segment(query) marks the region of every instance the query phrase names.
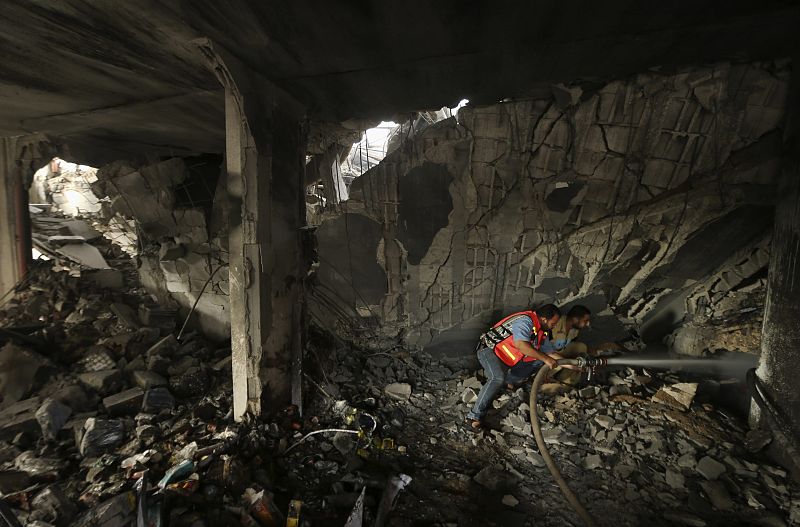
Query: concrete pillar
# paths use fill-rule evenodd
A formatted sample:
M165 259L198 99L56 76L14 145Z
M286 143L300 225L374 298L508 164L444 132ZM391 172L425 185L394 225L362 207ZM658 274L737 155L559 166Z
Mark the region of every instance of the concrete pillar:
M772 452L799 476L798 461L785 455L786 449L780 447L784 439L790 441L800 437L800 391L797 387L800 374L800 73L795 71L792 76L788 101L787 120L784 142L785 149L776 203L775 218L768 275L768 287L765 308L761 352L757 374L765 386L768 395L780 410L795 438L777 437L777 447ZM765 416L760 416L754 407L751 424L764 423Z
M248 413L258 415L263 411L279 411L291 402L298 404L303 331L302 286L305 273L302 256L302 228L305 223L305 205L304 194L305 134L301 128L302 107L268 81L206 39L195 41L225 89L227 190L229 198L229 254L231 330L233 376L234 416L239 421Z
M18 169L16 161L16 138L1 138L0 143L0 296L5 295L18 281L20 277L18 261L18 253L16 215L16 197L15 193L17 181L16 173ZM8 295L0 301L0 306L12 296Z

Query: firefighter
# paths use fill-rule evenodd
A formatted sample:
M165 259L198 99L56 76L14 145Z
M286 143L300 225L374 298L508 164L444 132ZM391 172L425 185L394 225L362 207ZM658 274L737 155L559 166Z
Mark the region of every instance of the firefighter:
M533 311L525 311L513 314L501 320L481 336L477 353L478 359L484 369L487 379L480 391L472 409L467 415L466 427L471 431L478 431L482 425L482 418L504 384L514 386L527 380L545 363L551 368L556 368L556 360L563 358L556 353L546 353L541 350L548 333L560 319L561 314L559 308L552 304L546 304Z

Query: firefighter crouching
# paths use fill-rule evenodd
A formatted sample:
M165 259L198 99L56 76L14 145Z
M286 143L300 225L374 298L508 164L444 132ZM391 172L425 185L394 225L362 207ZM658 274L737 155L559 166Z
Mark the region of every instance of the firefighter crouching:
M552 304L546 304L533 311L524 311L510 315L497 323L481 337L477 357L484 369L487 379L480 391L472 409L467 415L466 428L472 431L478 431L482 426L483 417L500 390L506 385L513 387L524 382L537 372L542 365L546 364L551 368L556 368L556 360L563 358L557 353L544 353L541 346L547 337L547 332L552 329L559 320L561 315L559 308Z

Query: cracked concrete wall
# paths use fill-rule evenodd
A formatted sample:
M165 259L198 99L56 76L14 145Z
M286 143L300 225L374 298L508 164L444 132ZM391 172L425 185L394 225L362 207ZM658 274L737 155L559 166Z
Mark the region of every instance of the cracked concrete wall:
M633 326L657 341L683 320L701 322L738 308L736 288L742 283L762 294L763 286L756 275L764 269L774 203L774 186L780 152L780 126L784 111L788 75L783 61L695 68L671 74L648 73L598 86L553 86L551 98L510 101L496 105L462 109L458 119L440 121L406 143L353 183L344 214L326 219L318 231L320 258L312 311L323 324L347 328L349 337L400 337L406 344L456 353L470 352L476 337L492 319L512 310L549 301L565 304L580 300L596 311L596 338L620 338ZM372 273L366 281L350 262L372 257L386 274ZM330 228L334 223L369 224L368 231L382 233L378 243L363 235L362 228Z
M220 192L218 181L216 186L208 191L210 203L182 206L177 195L179 186L186 187L191 177L187 159L173 158L157 163L139 167L121 161L99 168L93 188L97 195L111 197L111 211L134 221L140 242L139 273L142 285L161 301L178 308L184 317L199 297L193 321L207 336L221 340L229 337L230 327L227 261L227 224L221 199L215 199ZM219 171L219 163L208 168ZM195 159L191 166L199 165Z

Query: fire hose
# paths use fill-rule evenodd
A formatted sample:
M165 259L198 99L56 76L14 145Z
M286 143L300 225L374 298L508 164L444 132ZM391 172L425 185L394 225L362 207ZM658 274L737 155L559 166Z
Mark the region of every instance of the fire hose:
M539 370L534 379L530 395L529 407L533 433L541 455L548 469L565 497L585 524L591 527L595 527L596 523L577 497L567 484L546 446L539 422L537 408L537 398L539 390L550 369L545 363ZM589 368L591 372L595 367L607 364L606 359L596 358L581 358L575 359L563 359L556 362L560 365L574 365L583 368Z

